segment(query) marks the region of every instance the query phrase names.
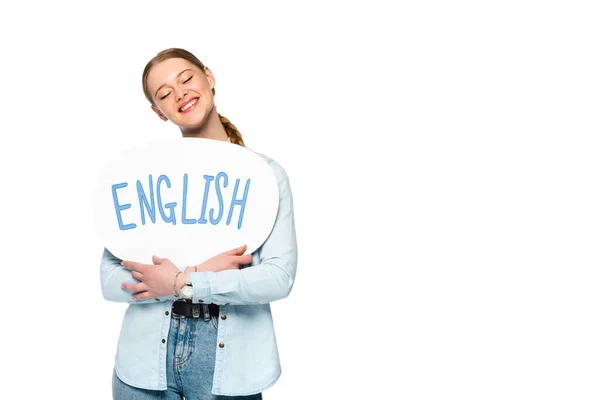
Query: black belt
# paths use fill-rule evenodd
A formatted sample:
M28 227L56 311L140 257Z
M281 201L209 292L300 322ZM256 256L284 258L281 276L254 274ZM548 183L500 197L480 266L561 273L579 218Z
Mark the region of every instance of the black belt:
M212 316L219 316L219 306L216 304L196 303L192 303L190 299L175 300L172 305L172 309L171 313L173 318L180 318L184 317L191 318L201 318L208 319Z

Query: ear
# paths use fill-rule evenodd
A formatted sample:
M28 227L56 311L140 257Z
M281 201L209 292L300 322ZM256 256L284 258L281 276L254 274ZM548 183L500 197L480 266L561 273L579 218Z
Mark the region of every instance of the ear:
M155 105L151 105L152 110L159 116L159 118L163 120L163 121L167 121L168 119Z
M215 78L212 72L209 68L205 66L204 68L204 72L206 77L209 82L211 90L214 89L216 82Z

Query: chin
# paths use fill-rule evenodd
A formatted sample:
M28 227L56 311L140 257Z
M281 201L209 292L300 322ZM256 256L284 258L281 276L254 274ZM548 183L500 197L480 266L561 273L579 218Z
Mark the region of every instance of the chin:
M194 131L192 130L197 130L201 128L205 125L206 120L203 118L198 118L191 121L182 121L179 125L179 127L184 129Z

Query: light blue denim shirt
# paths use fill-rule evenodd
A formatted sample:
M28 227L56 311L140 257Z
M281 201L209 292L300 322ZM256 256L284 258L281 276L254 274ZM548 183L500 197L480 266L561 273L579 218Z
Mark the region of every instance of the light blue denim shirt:
M294 282L297 263L297 247L291 190L287 173L277 162L263 155L259 154L272 168L278 181L279 193L279 207L272 231L262 246L253 253L251 266L237 270L190 273L188 279L192 282L194 290L193 302L213 303L220 305L220 314L225 315L226 319L219 318L217 343L224 344L217 347L212 392L216 395L247 395L261 392L273 385L279 378L281 370L272 317L269 302L288 297ZM121 261L104 248L100 267L101 285L104 298L109 301L130 303L124 316L115 359L115 370L120 379L131 386L154 390L166 390L166 354L171 305L175 298L171 296L142 300L132 300L132 293L121 288L121 283L138 283L129 270L120 265ZM186 266L179 266L179 270L184 270Z

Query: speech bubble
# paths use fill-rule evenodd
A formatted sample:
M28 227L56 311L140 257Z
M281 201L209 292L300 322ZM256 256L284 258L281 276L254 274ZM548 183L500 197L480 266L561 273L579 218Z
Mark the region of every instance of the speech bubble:
M273 228L279 204L279 191L276 177L272 169L261 156L244 147L226 142L199 138L179 138L155 141L123 151L109 161L97 179L93 201L94 219L98 235L103 245L118 258L152 264L152 255L168 258L179 266L196 265L219 253L247 244L246 254L253 252L263 244Z

